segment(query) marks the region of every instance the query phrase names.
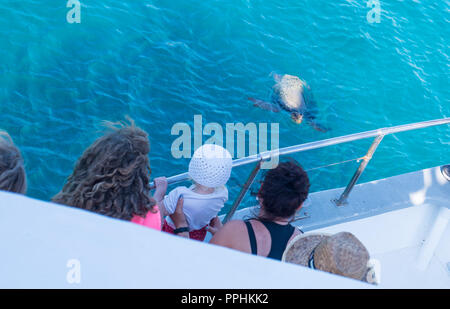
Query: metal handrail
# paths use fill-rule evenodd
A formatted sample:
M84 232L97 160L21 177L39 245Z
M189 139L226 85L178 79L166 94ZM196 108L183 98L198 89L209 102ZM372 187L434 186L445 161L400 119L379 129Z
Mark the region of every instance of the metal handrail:
M264 152L239 159L233 160L233 168L254 163L258 163L251 173L245 185L240 192L238 197L233 204L233 206L225 218L224 223L231 219L248 190L251 184L260 170L261 163L270 159L281 156L331 146L374 137L376 138L371 145L367 153L362 159L362 161L344 191L338 199L333 200L337 206L346 205L346 200L364 170L371 159L377 148L384 136L392 134L446 124L450 124L450 118L444 118L433 120L383 128L323 140L302 144L287 147ZM185 173L167 178L168 184L173 184L189 180L190 178L188 173ZM153 181L150 185L151 189L155 188Z
M233 168L257 162L262 159L266 160L276 156L281 156L330 146L378 136L382 135L386 135L434 126L446 124L450 124L450 118L439 119L409 124L390 127L347 135L303 144L296 145L270 151L269 151L239 159L233 160ZM187 172L173 176L167 178L168 184L174 184L189 180L190 178ZM152 190L154 188L154 184L153 181L150 185Z

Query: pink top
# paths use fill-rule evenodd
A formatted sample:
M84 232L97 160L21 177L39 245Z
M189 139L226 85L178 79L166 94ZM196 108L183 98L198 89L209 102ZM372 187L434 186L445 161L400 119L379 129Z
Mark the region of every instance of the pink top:
M146 218L143 218L139 216L134 216L131 221L131 222L151 228L157 230L161 231L161 217L159 209L157 205L155 205L153 209L156 210L156 213L149 211L145 217Z

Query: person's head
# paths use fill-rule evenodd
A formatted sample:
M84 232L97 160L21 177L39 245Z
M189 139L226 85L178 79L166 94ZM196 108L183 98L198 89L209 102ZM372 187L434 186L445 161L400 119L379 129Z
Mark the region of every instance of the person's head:
M14 144L9 134L3 131L0 131L0 190L12 192L21 194L25 194L27 189L27 185L26 176L23 159L19 150Z
M291 119L297 124L301 124L303 120L303 114L302 114L298 112L292 112L291 115Z
M210 144L205 144L197 149L194 153L189 164L189 176L195 183L208 188L214 188L225 185L228 181L230 177L232 168L232 156L226 149L218 145Z
M294 160L279 163L277 167L267 171L257 196L264 214L264 219L272 220L277 219L285 219L293 217L301 207L308 195L310 184L308 176L301 166Z
M126 220L131 220L134 215L145 217L149 210L153 210L155 202L149 195L150 188L149 181L151 173L148 156L150 148L147 134L131 121L131 125L119 124L108 124L112 131L97 139L82 155L77 162L72 174L68 179L61 192L56 195L52 200L57 203L84 209L115 218Z
M342 232L334 235L322 234L306 234L295 237L288 245L283 255L282 260L287 262L296 264L311 268L320 270L347 277L372 283L377 282L374 274L371 270L369 262L370 258L368 250L365 247L353 234L346 232Z

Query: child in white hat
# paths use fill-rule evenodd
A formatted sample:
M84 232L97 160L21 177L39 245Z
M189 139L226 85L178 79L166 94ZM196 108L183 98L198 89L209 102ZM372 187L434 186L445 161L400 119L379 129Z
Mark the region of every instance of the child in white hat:
M227 150L220 146L211 144L206 144L196 150L189 164L189 175L195 184L188 188L183 186L177 187L164 197L163 203L166 213L169 215L164 222L162 230L166 232L174 234L175 226L169 216L174 213L179 198L183 197L184 201L183 208L184 213L189 226L189 230L190 238L203 241L206 236L208 224L216 217L228 199L228 191L225 185L230 177L232 166L232 159L231 155Z

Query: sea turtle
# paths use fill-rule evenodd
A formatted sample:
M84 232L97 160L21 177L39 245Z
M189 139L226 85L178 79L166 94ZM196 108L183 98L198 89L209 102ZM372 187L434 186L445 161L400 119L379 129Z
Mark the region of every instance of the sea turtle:
M317 111L315 101L314 101L310 92L310 88L305 81L296 76L284 74L284 75L274 74L274 79L276 83L273 87L272 102L268 102L252 98L248 99L255 103L253 105L269 111L278 112L283 109L291 114L291 118L295 123L300 124L304 120L316 130L324 132L329 130L315 122Z

